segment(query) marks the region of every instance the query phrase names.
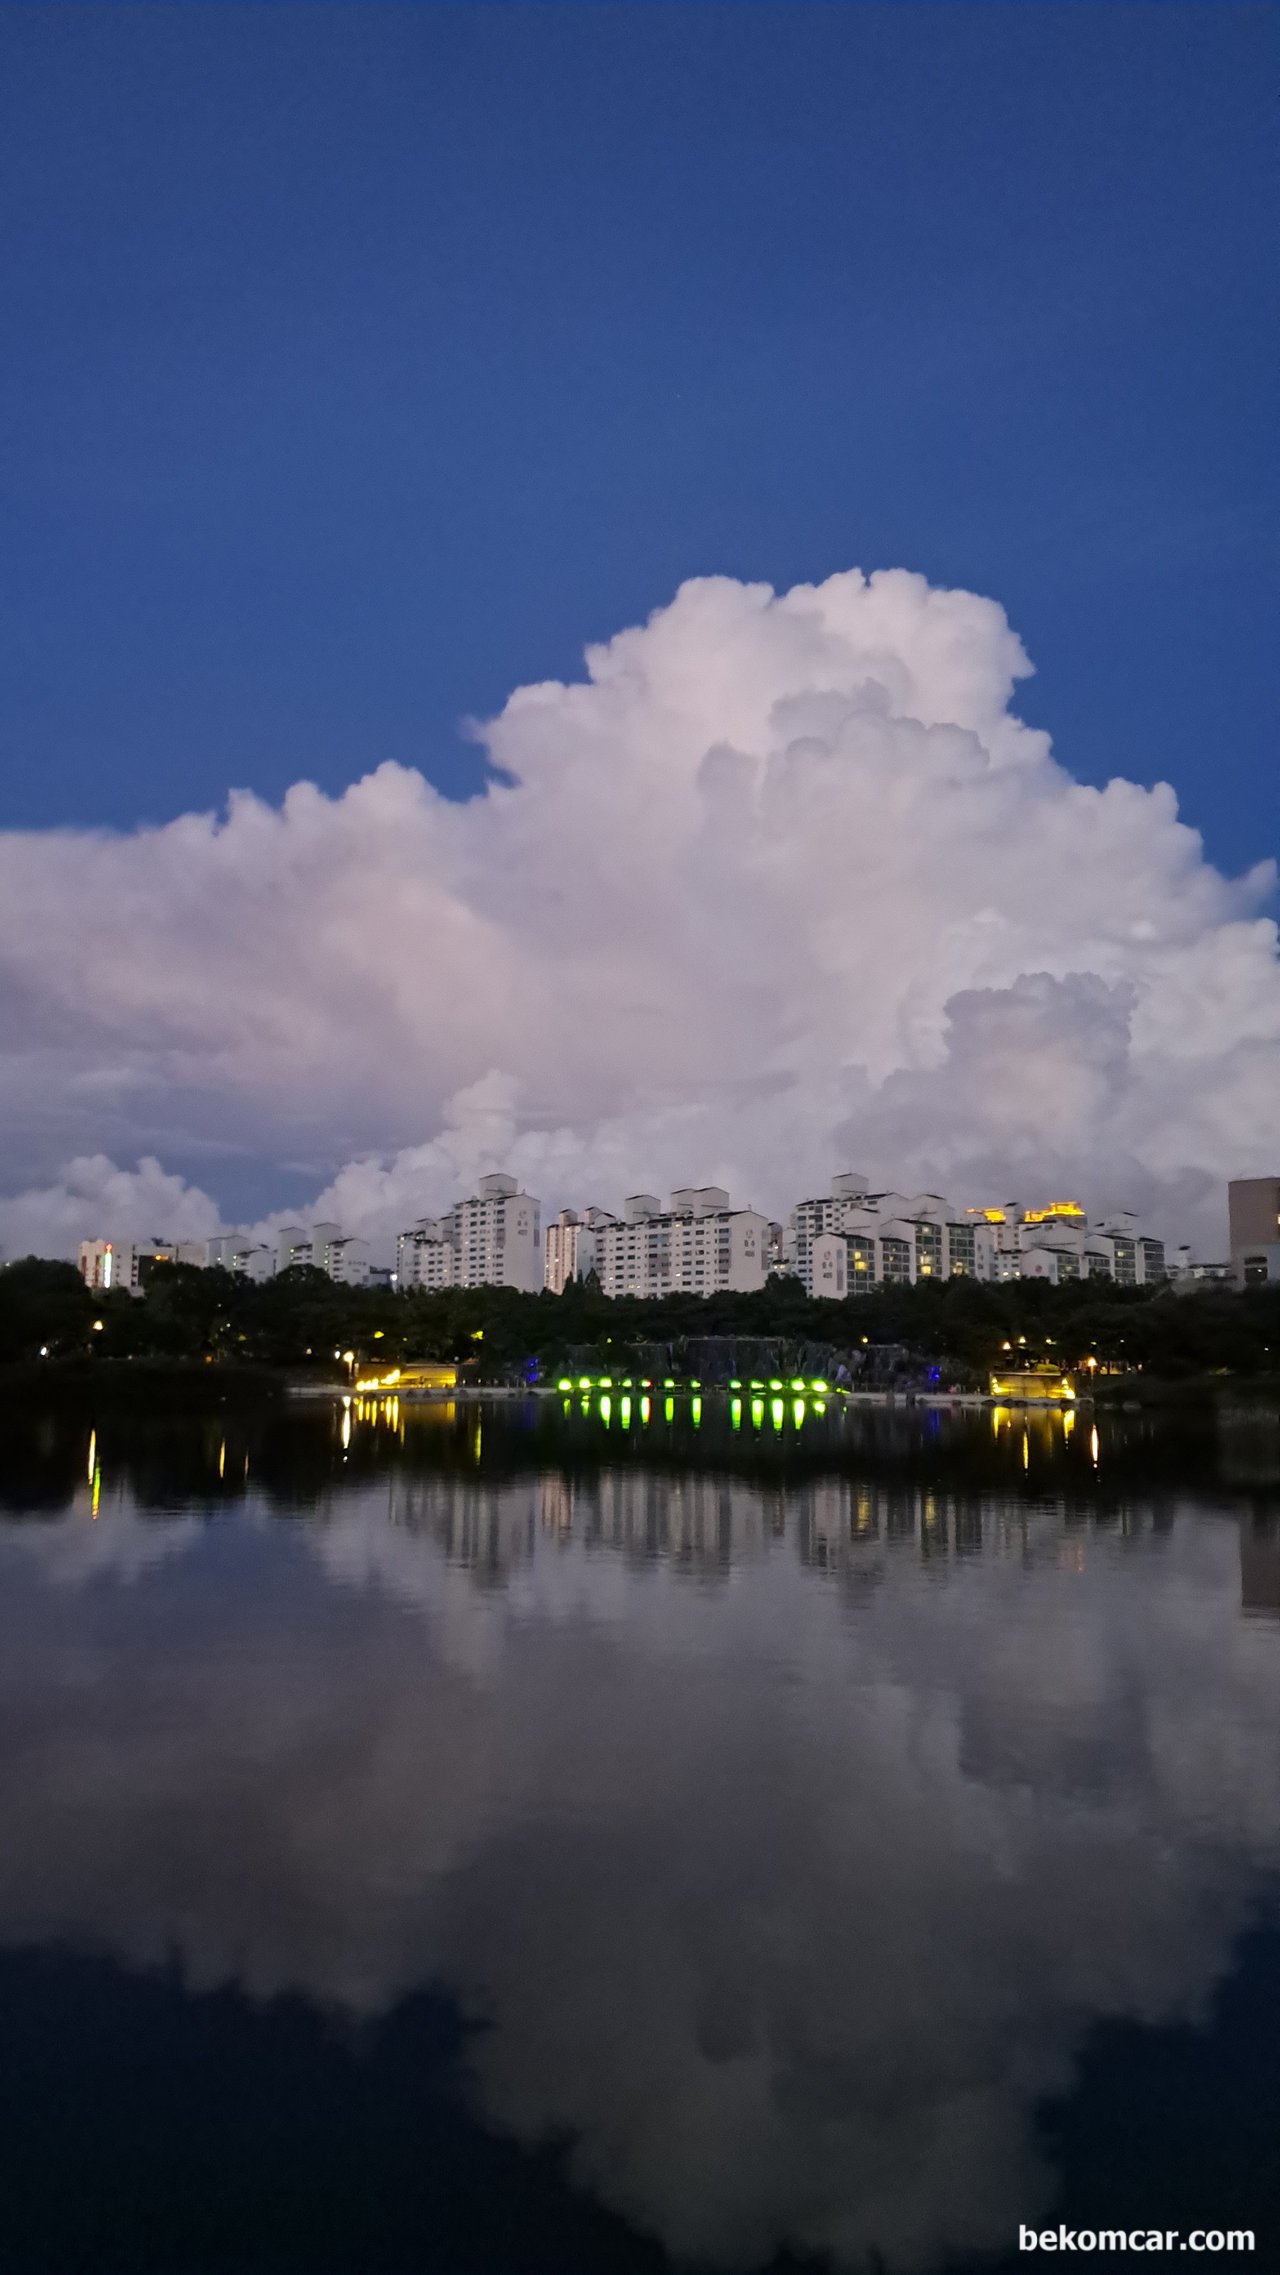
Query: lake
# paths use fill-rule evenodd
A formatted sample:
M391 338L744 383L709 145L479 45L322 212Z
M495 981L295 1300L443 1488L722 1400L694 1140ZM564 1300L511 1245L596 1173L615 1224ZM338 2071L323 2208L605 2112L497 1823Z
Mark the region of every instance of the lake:
M0 1413L0 2266L7 2275L452 2275L659 2275L670 2269L987 2271L1020 2265L1019 2226L1254 2229L1254 2268L1280 2266L1280 1437L1275 1417L855 1408L786 1392L749 1399L587 1394L490 1404L300 1403L255 1414Z

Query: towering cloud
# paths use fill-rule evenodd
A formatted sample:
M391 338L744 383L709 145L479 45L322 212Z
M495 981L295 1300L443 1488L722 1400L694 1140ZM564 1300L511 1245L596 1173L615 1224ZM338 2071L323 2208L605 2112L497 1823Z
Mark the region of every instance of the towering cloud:
M1168 787L1082 786L1010 709L1027 658L996 603L892 570L776 593L719 577L690 582L645 624L588 651L586 682L522 687L480 734L496 773L482 798L450 805L415 772L384 765L333 800L300 783L277 811L237 792L223 818L193 815L130 835L66 832L0 838L0 1130L22 1198L0 1206L0 1236L58 1248L102 1213L83 1160L52 1176L69 1154L190 1161L200 1149L312 1164L326 1209L375 1236L447 1198L480 1168L511 1161L547 1199L616 1198L626 1187L713 1177L772 1211L850 1158L893 1181L1010 1190L1065 1179L1093 1201L1155 1207L1212 1237L1224 1176L1268 1165L1280 1114L1280 984L1270 862L1232 883L1206 862ZM154 1165L129 1173L146 1225L155 1212ZM205 1195L188 1191L158 1226L209 1213Z

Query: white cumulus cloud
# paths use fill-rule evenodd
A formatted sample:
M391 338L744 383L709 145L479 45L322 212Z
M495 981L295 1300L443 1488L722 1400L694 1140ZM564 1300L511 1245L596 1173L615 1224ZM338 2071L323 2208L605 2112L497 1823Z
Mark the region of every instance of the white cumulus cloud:
M482 798L451 805L416 772L385 764L334 799L298 783L277 810L237 792L225 811L120 835L75 830L0 836L0 1131L19 1196L0 1205L0 1239L62 1251L82 1230L155 1231L201 1230L213 1205L203 1191L153 1192L158 1160L245 1151L267 1166L311 1162L314 1205L384 1242L406 1217L444 1204L482 1168L513 1165L551 1205L712 1178L775 1213L850 1162L887 1181L999 1197L1066 1183L1094 1205L1137 1205L1213 1240L1226 1176L1271 1167L1280 1108L1280 983L1270 861L1232 882L1206 861L1168 786L1080 784L1011 707L1029 662L997 603L902 572L850 573L784 593L719 577L690 581L646 623L588 651L585 682L522 687L480 733L497 775ZM103 1146L139 1169L84 1172Z

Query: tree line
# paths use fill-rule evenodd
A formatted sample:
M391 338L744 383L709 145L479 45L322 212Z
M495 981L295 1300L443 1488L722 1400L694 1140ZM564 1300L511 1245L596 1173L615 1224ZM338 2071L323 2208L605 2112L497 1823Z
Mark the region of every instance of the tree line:
M1042 1282L985 1283L964 1279L879 1288L840 1303L808 1298L798 1280L779 1276L755 1292L645 1299L606 1299L592 1275L558 1295L489 1287L426 1292L339 1286L311 1267L296 1267L258 1285L221 1270L159 1264L142 1294L90 1292L72 1265L27 1257L0 1271L0 1363L92 1364L129 1360L300 1369L341 1378L349 1352L357 1362L452 1361L479 1382L547 1379L589 1363L594 1370L627 1368L632 1353L663 1354L676 1366L683 1352L716 1338L769 1339L782 1351L844 1354L855 1374L868 1353L896 1350L960 1379L981 1380L993 1365L1046 1355L1065 1366L1133 1367L1172 1380L1216 1372L1261 1376L1280 1368L1280 1286L1237 1290L1212 1283L1188 1294L1087 1281L1057 1288Z

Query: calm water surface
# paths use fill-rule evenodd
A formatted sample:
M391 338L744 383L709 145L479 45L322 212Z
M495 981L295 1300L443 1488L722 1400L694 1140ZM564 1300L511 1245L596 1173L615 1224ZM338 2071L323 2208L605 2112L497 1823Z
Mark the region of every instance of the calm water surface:
M832 1410L675 1404L578 1401L483 1407L307 1407L259 1421L0 1415L0 2266L10 2275L184 2275L187 2270L334 2275L658 2275L673 2267L954 2271L1018 2265L1018 2224L1253 2226L1257 2269L1280 2263L1280 1428L1247 1415L1196 1425Z

